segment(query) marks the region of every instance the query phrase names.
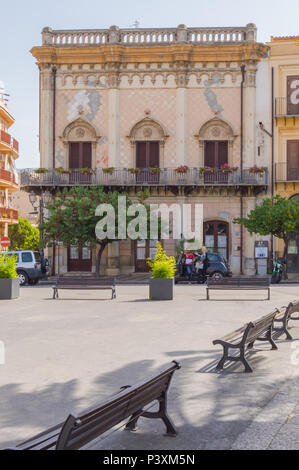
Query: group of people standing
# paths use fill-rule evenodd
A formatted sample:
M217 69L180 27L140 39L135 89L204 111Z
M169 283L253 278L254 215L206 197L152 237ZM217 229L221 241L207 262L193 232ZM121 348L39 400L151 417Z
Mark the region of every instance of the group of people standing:
M198 278L199 283L205 283L206 279L206 275L208 263L207 251L206 247L202 247L199 252L193 252L190 250L184 250L183 261L186 271L188 279L191 284L194 273Z

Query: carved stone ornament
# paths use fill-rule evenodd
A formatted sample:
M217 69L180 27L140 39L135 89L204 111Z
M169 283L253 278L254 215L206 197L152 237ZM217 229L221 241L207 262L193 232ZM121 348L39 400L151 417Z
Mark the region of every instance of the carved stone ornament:
M77 128L76 131L76 136L79 138L83 138L85 134L85 133L84 129L81 128Z
M146 127L143 131L143 133L144 137L148 138L152 136L152 132L153 132L151 128L150 127Z

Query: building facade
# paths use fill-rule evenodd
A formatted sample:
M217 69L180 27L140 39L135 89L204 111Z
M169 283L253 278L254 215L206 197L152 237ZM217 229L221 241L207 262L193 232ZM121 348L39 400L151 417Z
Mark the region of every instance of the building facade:
M14 119L9 112L6 104L3 98L4 95L0 93L0 237L7 237L8 233L8 225L18 223L18 212L14 207L11 201L11 197L12 193L19 190L19 181L18 174L16 170L15 162L19 155L19 146L18 141L9 134L9 128L14 124ZM0 244L0 250L4 250L3 249Z
M294 198L299 199L299 45L298 38L294 37L272 37L271 41L268 45L270 50L269 62L272 71L273 68L274 100L274 146L275 180L274 192L289 199ZM293 237L289 243L287 259L289 273L299 273L299 233ZM283 243L277 239L275 248L276 254L281 256L283 253Z
M151 203L203 204L204 219L203 242L209 250L221 253L229 260L234 273L255 274L254 244L255 238L233 223L233 219L247 214L268 191L268 170L256 174L252 167L268 167L268 152L258 150L260 134L258 130L256 82L260 62L268 55L268 47L256 41L256 27L252 24L238 28L188 28L182 24L175 28L126 30L113 26L106 30L72 30L56 31L45 27L42 33L42 45L33 48L31 52L36 59L40 72L40 165L47 172L23 171L21 184L28 191L40 193L80 184L86 185L101 184L108 191L115 188L128 192L132 199L140 189L149 188ZM135 241L127 240L111 244L104 254L102 271L111 274L146 271L146 257L154 253L155 240ZM60 248L60 271L95 271L95 255L85 247ZM174 254L176 240L164 240L164 246L169 254ZM180 165L189 167L185 175L175 171ZM81 168L92 168L92 175L82 174ZM67 171L63 174L56 169L61 167ZM205 167L213 168L213 172L206 172ZM225 172L227 165L234 169ZM112 169L109 174L104 168Z

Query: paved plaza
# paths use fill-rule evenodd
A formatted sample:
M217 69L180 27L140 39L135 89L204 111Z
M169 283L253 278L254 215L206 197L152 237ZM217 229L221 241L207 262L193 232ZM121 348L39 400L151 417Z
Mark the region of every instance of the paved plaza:
M180 449L299 448L299 358L296 366L296 342L288 342L281 338L277 340L278 351L271 351L267 344L257 344L247 357L254 370L253 374L243 374L243 365L233 364L221 373L215 373L215 365L221 354L221 348L212 345L212 341L261 316L299 297L299 285L281 285L271 287L271 301L265 301L267 292L211 292L212 301L205 301L205 288L200 286L179 285L175 287L175 301L153 302L148 300L148 286L121 285L117 289L117 300L110 301L110 291L62 291L59 300L52 300L52 289L48 287L22 287L20 299L0 302L0 339L5 345L5 364L0 366L0 448L11 446L65 419L69 412L76 413L117 392L121 386L134 383L158 371L160 367L177 359L183 367L174 374L169 393L169 413L179 433L176 439L164 436L164 429L159 420L140 419L138 432L131 433L118 429L109 432L90 445L92 449ZM291 332L295 340L299 338L299 322L294 322Z

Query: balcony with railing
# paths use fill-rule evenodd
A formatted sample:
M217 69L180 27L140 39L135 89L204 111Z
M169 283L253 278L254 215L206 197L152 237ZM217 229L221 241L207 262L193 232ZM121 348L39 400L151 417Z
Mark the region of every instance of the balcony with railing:
M295 104L291 103L290 99L285 97L275 98L275 105L274 114L276 118L285 118L289 117L294 118L299 117L299 104Z
M9 151L13 152L14 156L18 156L19 150L19 144L17 140L13 138L10 134L3 130L0 130L0 150Z
M86 186L98 185L114 187L135 187L162 186L167 187L180 186L184 187L209 186L231 186L235 187L244 186L267 186L268 182L268 170L261 173L253 173L248 169L241 170L239 169L230 173L217 169L210 173L201 174L200 168L191 168L185 173L178 173L175 169L165 168L157 170L147 169L134 170L130 169L114 169L109 172L104 169L98 168L90 171L90 174L84 174L79 169L67 170L63 173L54 169L50 169L41 173L32 169L21 170L21 187L41 187L72 186L81 185Z
M14 191L19 189L19 184L16 175L12 172L7 170L1 169L0 170L0 187L2 188L6 188Z
M10 224L17 223L18 221L18 212L17 210L6 207L0 207L0 221L2 222L6 222Z
M275 181L278 182L299 182L299 167L297 166L292 167L292 166L285 162L286 163L276 163L275 170Z
M116 26L112 26L108 29L81 30L53 30L50 28L44 28L42 32L42 41L43 45L47 45L63 47L74 47L99 46L107 44L121 44L127 46L164 45L179 43L204 44L217 44L256 42L257 36L257 30L255 24L249 24L244 27L217 27L211 28L189 27L185 25L180 25L176 28L145 28L121 29Z

